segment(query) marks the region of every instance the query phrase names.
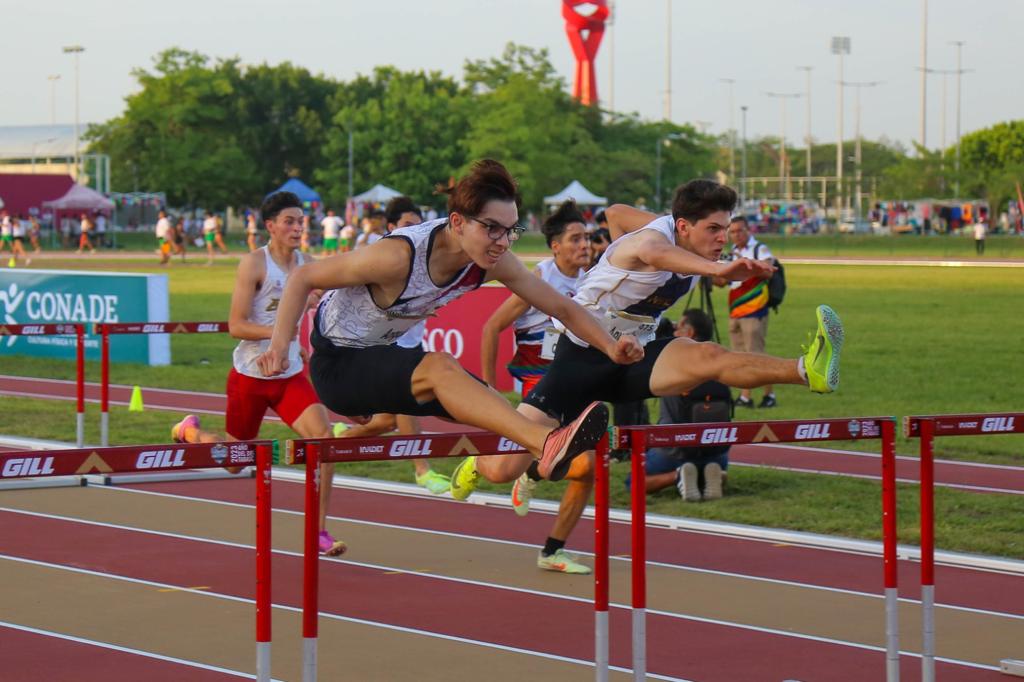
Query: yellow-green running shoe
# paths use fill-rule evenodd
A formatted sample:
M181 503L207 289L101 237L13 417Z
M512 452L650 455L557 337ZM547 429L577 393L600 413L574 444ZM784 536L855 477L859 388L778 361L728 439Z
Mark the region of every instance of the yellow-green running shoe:
M471 456L463 460L453 472L450 483L450 488L452 497L457 500L463 500L467 499L476 487L480 475L475 466L475 456Z
M440 495L449 490L451 486L449 478L431 469L429 469L421 475L415 474L415 481L417 485L426 489L431 493L435 495Z
M810 390L819 393L829 393L835 391L839 382L839 368L840 354L844 337L844 332L840 318L829 306L821 305L816 309L817 321L817 332L810 345L805 349L804 364Z

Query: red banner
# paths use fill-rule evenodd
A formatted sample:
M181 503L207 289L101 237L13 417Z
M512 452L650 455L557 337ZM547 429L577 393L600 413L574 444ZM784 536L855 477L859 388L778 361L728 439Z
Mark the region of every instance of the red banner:
M196 444L165 444L104 448L0 453L0 479L29 477L186 470L192 469L255 465L256 461L256 446L261 445L272 447L272 441L252 441Z
M484 324L493 312L511 293L503 286L485 286L450 303L439 310L436 316L428 319L423 343L425 350L435 352L448 352L456 358L466 370L482 378L480 355L481 351L481 331ZM500 333L496 372L499 391L513 391L513 380L506 370L506 365L514 355L514 334L511 327ZM301 326L299 337L307 351L311 351L309 337L315 312L310 310Z
M934 424L934 436L975 435L985 435L1015 433L1024 433L1024 413L991 413L983 414L940 415L926 416L912 416L904 417L904 435L909 438L920 437L921 431L920 425L923 420L931 420Z
M0 324L0 336L34 336L57 335L77 335L76 324L70 323L60 323L56 324L49 323L45 324Z
M871 439L881 438L881 424L893 418L886 417L812 420L792 420L760 422L729 422L631 427L616 427L613 439L617 448L629 448L633 434L644 439L647 447L692 447L781 442L832 441Z
M94 334L100 334L105 326L108 334L148 334L171 333L228 333L228 322L165 322L161 323L145 322L133 322L131 323L107 323L94 325Z
M382 461L409 459L455 457L482 454L520 454L528 451L520 445L502 436L479 432L360 438L311 439L289 440L286 445L286 464L306 464L306 448L311 444L320 445L320 462Z

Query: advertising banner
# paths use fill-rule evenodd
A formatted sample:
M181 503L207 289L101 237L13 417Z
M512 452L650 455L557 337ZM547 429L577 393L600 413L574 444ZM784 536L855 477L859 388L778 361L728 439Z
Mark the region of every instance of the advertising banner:
M100 338L92 333L92 324L137 321L165 322L169 315L168 278L163 274L149 274L0 269L0 324L86 323L86 358L99 360L100 354ZM168 365L170 361L170 346L168 336L161 334L119 335L111 338L110 349L112 361L145 363L151 365ZM75 359L75 336L12 336L0 336L0 357L23 355L69 359Z
M483 377L480 360L481 346L481 332L484 324L493 312L511 293L503 286L486 285L450 303L439 310L436 316L427 320L423 345L425 350L432 352L447 352L454 356L466 370L481 378ZM514 391L513 379L505 368L513 356L515 348L514 336L511 326L500 333L496 372L499 391ZM299 334L303 344L310 351L309 338L314 311L310 311L304 320Z

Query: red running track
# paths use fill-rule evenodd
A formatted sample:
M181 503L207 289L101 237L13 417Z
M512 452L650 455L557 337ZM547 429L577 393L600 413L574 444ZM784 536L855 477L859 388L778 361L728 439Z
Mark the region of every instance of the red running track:
M523 593L405 573L387 575L383 570L330 561L321 568L321 613L339 615L581 659L592 658L592 612L589 605L541 594ZM0 539L0 554L185 587L202 581L208 592L252 599L253 584L237 577L251 574L252 550L237 547L0 511L5 532ZM649 671L661 674L717 682L787 677L825 682L850 680L849 670L863 671L864 679L881 679L884 675L884 653L649 613ZM274 604L295 607L301 605L301 557L274 554ZM996 673L941 662L938 667L943 680L973 682L999 679ZM611 641L629 642L630 627L628 610L612 609ZM612 665L629 666L629 652L621 646L613 648ZM403 507L409 499L399 496L384 496L389 508ZM903 674L911 675L918 662L908 657L902 662ZM462 504L461 513L471 517L484 510ZM275 497L299 486L276 485ZM401 608L395 608L397 594L401 595ZM723 672L722 661L728 661L728 672ZM415 517L408 508L402 517Z
M874 479L880 478L880 458L878 454L782 445L741 445L732 447L729 460L735 465L772 466L795 471L858 476ZM1024 494L1024 467L1003 466L941 460L935 462L935 485L981 492ZM219 415L224 413L227 398L221 394L143 388L144 404L151 409ZM66 400L75 400L75 383L71 381L19 377L0 375L0 394ZM919 481L917 457L899 457L897 461L897 476L903 482ZM424 429L435 431L464 431L467 427L435 419L423 419ZM112 385L110 398L111 404L128 405L132 386ZM86 399L90 402L99 402L99 384L86 383ZM73 422L69 422L69 433L73 433ZM342 420L340 416L334 415L335 420ZM267 416L275 421L277 416Z

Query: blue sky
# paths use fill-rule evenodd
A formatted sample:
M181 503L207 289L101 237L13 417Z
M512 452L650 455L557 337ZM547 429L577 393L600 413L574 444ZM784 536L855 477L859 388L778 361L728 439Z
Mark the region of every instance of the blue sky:
M571 84L573 64L557 0L354 0L271 2L267 0L177 0L173 2L106 0L71 2L0 0L4 31L0 125L46 124L50 122L50 74L58 74L55 102L57 123L73 121L73 58L61 52L62 45L81 44L81 121L99 121L118 115L134 85L130 69L149 66L153 55L171 45L218 56L237 56L249 63L289 61L344 80L383 64L461 75L463 60L496 57L508 41L549 49L554 66ZM730 126L729 89L719 78L735 78L736 127L740 125L739 105L748 105L748 135L779 134L782 108L764 92L804 93L805 75L797 65L812 65L812 136L827 143L837 138L838 62L829 49L831 35L846 35L852 39L852 54L845 59L846 80L885 82L863 93L862 130L868 140L883 136L906 143L919 137L921 21L923 0L722 0L615 0L615 19L597 58L599 96L606 103L614 91L614 108L657 120L663 115L666 72L666 4L672 2L672 119L679 123L700 121L710 132L722 132ZM962 128L965 132L1024 115L1024 30L1024 0L929 0L929 68L955 69L954 40L964 40L963 67L974 70L963 77ZM941 143L942 77L931 76L928 86L928 147ZM806 104L801 98L787 104L787 138L795 141L805 136ZM955 135L955 77L948 78L946 140L951 145ZM852 139L854 122L853 91L847 91L845 137Z

